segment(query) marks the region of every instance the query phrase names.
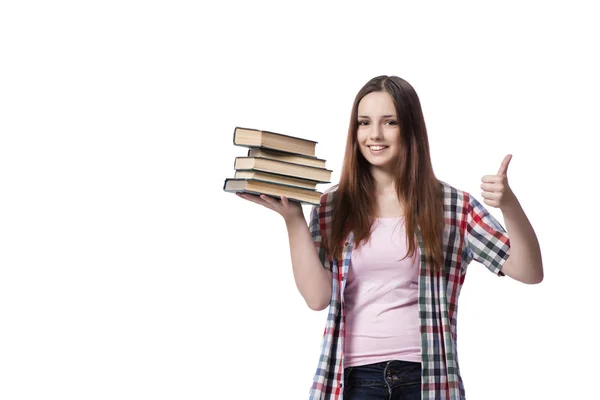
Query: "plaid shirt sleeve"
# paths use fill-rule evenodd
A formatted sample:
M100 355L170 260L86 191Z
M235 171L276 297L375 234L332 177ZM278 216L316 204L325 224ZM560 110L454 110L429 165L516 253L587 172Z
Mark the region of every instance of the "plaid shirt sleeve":
M510 252L510 241L505 229L488 211L477 199L470 195L468 196L466 235L467 246L471 259L477 261L485 266L491 271L499 276L505 276L501 269L505 261L509 258Z
M309 225L309 229L320 260L324 268L332 270L331 262L329 260L326 254L326 249L323 236L321 227L320 225L321 221L320 217L321 207L323 207L323 196L321 202L321 206L313 205L311 212L310 220Z

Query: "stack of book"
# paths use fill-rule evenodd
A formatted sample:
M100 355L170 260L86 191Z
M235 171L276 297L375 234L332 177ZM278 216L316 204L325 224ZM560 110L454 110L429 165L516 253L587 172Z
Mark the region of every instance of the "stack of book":
M284 196L290 200L305 204L319 204L322 193L316 190L317 183L330 183L332 171L325 168L326 160L315 157L315 151L317 142L297 137L261 130L236 127L233 136L234 145L249 148L247 155L243 157L236 157L234 163L235 176L231 178L226 178L223 188L226 192L242 192L254 194L264 194L279 199Z

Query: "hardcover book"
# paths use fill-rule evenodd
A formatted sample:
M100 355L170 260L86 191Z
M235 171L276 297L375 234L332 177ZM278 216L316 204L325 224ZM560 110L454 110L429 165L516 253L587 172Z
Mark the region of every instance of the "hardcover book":
M234 163L234 170L253 170L270 173L274 173L297 178L312 180L321 183L329 183L330 181L332 171L327 169L301 165L288 162L258 157L236 157Z
M293 163L322 168L326 168L326 160L313 157L305 156L294 154L282 152L274 150L270 150L257 148L249 148L247 156L250 157L259 157L272 159L281 161L285 161Z
M315 157L315 149L317 142L292 136L261 130L236 127L234 131L233 140L234 145L253 148L258 148L276 150L284 152L312 157Z
M318 205L319 204L322 193L317 191L299 187L277 183L258 180L259 179L243 179L227 178L222 189L228 192L236 192L249 193L257 195L264 194L279 199L283 196L287 197L290 201L294 201L306 204Z
M234 178L249 179L254 179L276 183L280 183L304 188L313 190L316 189L317 181L308 180L299 178L295 178L283 175L264 172L252 170L236 170L235 173Z

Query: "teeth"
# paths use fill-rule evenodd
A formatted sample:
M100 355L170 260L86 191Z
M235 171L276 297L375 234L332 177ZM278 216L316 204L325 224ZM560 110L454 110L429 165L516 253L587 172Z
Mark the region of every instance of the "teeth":
M388 146L368 146L373 150L381 150L385 148L386 147Z

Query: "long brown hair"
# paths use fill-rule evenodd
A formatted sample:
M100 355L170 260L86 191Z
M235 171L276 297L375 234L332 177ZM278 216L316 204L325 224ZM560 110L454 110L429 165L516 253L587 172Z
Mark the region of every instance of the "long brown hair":
M396 179L396 192L404 207L405 225L408 238L414 238L418 226L422 235L426 259L435 271L440 271L443 263L441 244L444 224L442 184L434 174L431 162L427 132L420 101L414 88L406 81L398 77L385 75L373 78L363 86L356 96L352 109L340 182L334 194L334 203L328 253L336 259L340 258L346 236L351 230L354 234L354 240L357 247L369 239L372 225L375 219L375 183L370 171L369 164L360 151L357 139L358 120L357 115L359 103L364 96L372 92L385 91L390 94L393 99L400 129L400 153L395 163ZM408 251L404 258L414 255L417 245L415 240L409 240Z

